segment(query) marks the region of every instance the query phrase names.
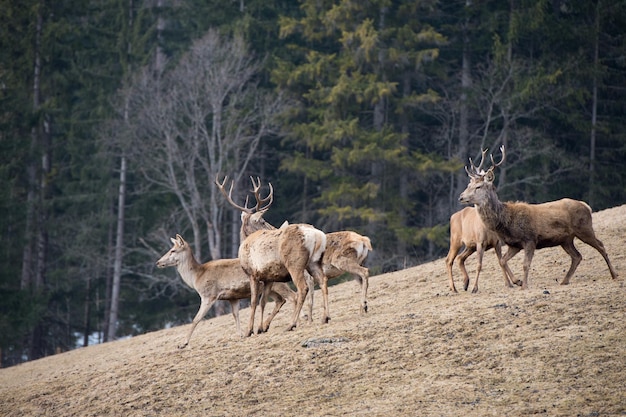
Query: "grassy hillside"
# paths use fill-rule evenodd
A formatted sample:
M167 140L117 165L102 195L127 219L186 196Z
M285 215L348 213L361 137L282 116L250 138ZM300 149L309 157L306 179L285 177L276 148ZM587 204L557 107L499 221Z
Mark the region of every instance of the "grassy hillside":
M349 282L330 288L331 324L320 325L321 295L316 294L316 321L285 333L292 309L287 307L278 315L268 334L239 339L231 315L204 321L198 326L189 346L181 351L175 346L184 339L188 326L159 331L127 340L89 347L0 370L0 416L303 416L376 415L467 416L514 416L534 414L572 416L626 415L626 297L623 278L614 282L603 259L595 250L579 241L575 242L584 258L568 287L557 284L569 267L570 259L560 247L536 251L528 291L504 288L493 250L486 254L479 293L450 294L443 259L405 270L370 278L369 314L360 317L356 284ZM626 257L623 252L626 229L626 205L594 214L594 226L621 278L626 276ZM512 261L513 272L521 274L521 254ZM468 262L468 270L474 274L474 256ZM459 270L455 267L458 288L462 288ZM249 309L241 311L243 322L247 322Z

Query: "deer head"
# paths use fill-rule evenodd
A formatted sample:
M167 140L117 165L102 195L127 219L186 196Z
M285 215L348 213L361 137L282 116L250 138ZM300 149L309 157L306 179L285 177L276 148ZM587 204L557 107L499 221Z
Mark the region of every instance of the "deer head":
M248 207L248 196L243 207L233 201L232 194L234 186L234 181L231 182L228 194L224 187L228 178L227 175L220 184L219 176L215 179L215 183L220 191L225 197L229 204L240 211L242 223L241 234L242 241L249 235L255 231L260 230L270 230L275 228L263 219L263 215L268 211L273 201L273 187L271 183L268 183L269 189L268 195L264 197L261 196L261 182L260 178L250 177L256 202L256 206L252 207Z
M500 149L502 154L501 160L497 163L495 161L492 153L490 157L492 165L487 171L483 170L482 167L487 150L488 149L483 150L480 163L478 167L475 166L471 158L469 159L470 163L470 169L466 165L465 169L470 179L469 184L459 197L459 201L464 204L480 204L484 202L486 197L486 192L491 191L495 192L493 185L493 181L495 180L495 168L501 165L505 159L505 147L501 145Z
M156 263L157 267L162 268L173 266L177 266L180 261L181 257L181 253L187 250L188 246L187 242L183 239L181 235L177 234L175 238L170 238L171 242L173 243L173 247L159 259Z

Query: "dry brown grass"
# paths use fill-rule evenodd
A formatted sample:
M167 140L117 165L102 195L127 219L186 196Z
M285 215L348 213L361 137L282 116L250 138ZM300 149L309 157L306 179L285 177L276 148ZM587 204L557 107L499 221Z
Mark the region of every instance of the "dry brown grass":
M121 341L85 348L0 370L0 416L280 416L301 415L324 416L353 415L514 416L538 414L554 416L593 416L626 415L626 298L623 280L613 281L601 255L578 240L577 245L584 258L569 286L556 285L569 267L570 259L560 248L539 250L534 258L528 291L504 288L493 250L486 253L479 294L449 293L444 259L412 268L371 278L368 315L360 316L356 284L349 282L330 288L331 324L305 324L291 332L285 332L292 309L280 313L267 334L240 339L230 315L201 322L186 349L180 351L175 346L184 338L187 326L164 330ZM594 214L594 226L620 276L626 276L626 256L623 252L626 227L626 205ZM521 273L521 254L512 261L513 272ZM471 275L475 265L474 256L467 262ZM248 309L241 311L244 322L248 320ZM320 317L321 304L317 301L316 318ZM462 280L455 265L455 279Z

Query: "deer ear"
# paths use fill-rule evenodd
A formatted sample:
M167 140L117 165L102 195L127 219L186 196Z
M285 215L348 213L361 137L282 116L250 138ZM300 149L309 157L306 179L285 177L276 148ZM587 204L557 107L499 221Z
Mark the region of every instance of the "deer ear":
M484 179L485 181L490 182L490 183L494 181L495 177L495 175L492 168L490 168L485 174Z
M170 238L171 242L175 245L178 245L178 241L176 239L172 238Z
M185 242L185 241L180 234L177 234L176 237L177 241L180 246L184 246Z

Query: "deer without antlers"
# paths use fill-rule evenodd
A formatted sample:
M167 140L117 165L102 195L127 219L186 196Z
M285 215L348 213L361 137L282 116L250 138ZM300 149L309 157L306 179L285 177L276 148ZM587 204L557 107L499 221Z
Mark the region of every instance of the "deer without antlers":
M586 203L568 198L540 204L530 204L522 202L501 202L498 198L493 182L495 178L494 170L505 161L505 147L501 146L502 159L497 164L491 154L492 166L486 171L482 169L486 150L483 151L480 164L477 168L470 159L471 168L464 167L470 179L468 186L461 194L459 200L463 203L476 205L479 215L488 228L496 232L499 237L509 248L500 262L504 265L523 248L525 255L523 266L524 276L522 282L522 289L528 288L528 277L531 263L535 250L547 247L561 246L571 258L571 266L560 284L567 285L582 259L573 242L575 237L595 248L603 257L607 264L613 280L618 278L601 241L596 238L592 225L592 210Z
M450 248L446 260L446 264L449 280L450 291L457 292L454 282L452 270L453 264L458 254L459 264L460 268L464 277L464 290L467 291L469 286L469 276L465 267L465 262L467 258L476 251L478 258L475 283L471 293L478 293L478 280L482 267L483 253L493 247L497 257L503 272L506 287L512 287L511 280L508 278L513 276L508 265L500 263L502 258L501 243L496 233L488 229L481 219L477 211L474 207L467 207L451 215L450 221ZM459 254L459 250L464 247L463 251Z
M363 264L372 248L369 238L352 231L340 231L326 234L327 241L322 260L324 274L327 279L332 279L340 276L344 273L349 273L358 277L361 289L361 297L360 310L362 314L368 311L367 298L369 271ZM263 217L273 202L273 188L270 182L268 196L262 197L260 192L261 182L259 178L255 179L251 177L256 206L248 208L248 198L243 206L239 205L232 200L233 181L227 194L224 187L228 177L225 177L221 184L217 178L215 183L231 205L241 211L242 225L240 231L242 241L251 234L259 230L276 230L274 226L265 221ZM310 302L309 307L309 319L312 319L313 293L313 283L309 283ZM323 322L327 322L329 318L328 308L325 304ZM320 286L324 292L321 282L317 282Z
M226 259L210 261L203 264L197 263L190 246L178 233L175 238L170 238L174 246L155 263L160 268L175 266L186 284L197 291L201 298L201 304L184 341L178 348L186 347L196 327L216 300L226 300L230 302L232 314L235 320L238 334L242 335L239 318L239 300L251 298L250 282L249 278L242 269L239 259ZM275 298L275 308L263 326L266 332L272 320L287 300L295 303L295 294L286 283L274 283L265 287L261 301L262 312L269 297Z

